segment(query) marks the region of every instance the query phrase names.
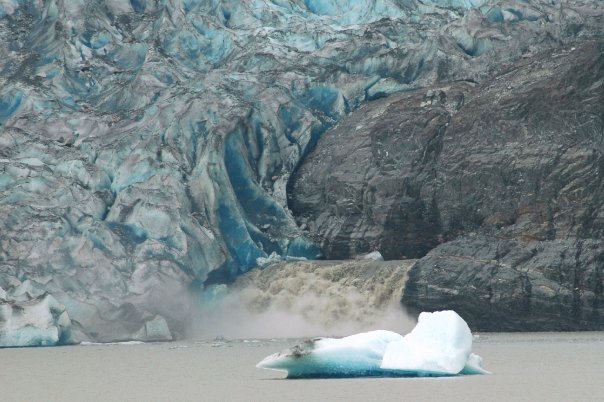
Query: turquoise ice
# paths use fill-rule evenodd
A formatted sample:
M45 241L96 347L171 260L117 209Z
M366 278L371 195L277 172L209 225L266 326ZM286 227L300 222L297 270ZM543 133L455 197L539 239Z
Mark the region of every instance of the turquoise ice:
M485 374L489 373L482 367L482 358L472 353L472 335L465 321L455 311L440 311L432 313L421 313L416 326L409 334L403 336L390 331L378 330L349 336L342 338L318 338L306 341L289 349L269 356L260 362L256 367L286 372L288 378L332 378L355 377L404 377L449 376L468 374Z

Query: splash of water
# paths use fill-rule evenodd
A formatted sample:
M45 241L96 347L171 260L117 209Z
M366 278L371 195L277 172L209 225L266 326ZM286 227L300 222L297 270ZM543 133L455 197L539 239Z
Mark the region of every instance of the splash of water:
M412 261L381 262L369 261L351 261L347 262L302 262L274 265L265 269L252 272L242 277L233 286L213 285L203 290L201 307L196 311L189 337L208 339L217 337L234 338L261 338L327 336L343 336L352 333L378 329L386 329L405 334L415 325L415 321L407 315L400 303L401 293Z

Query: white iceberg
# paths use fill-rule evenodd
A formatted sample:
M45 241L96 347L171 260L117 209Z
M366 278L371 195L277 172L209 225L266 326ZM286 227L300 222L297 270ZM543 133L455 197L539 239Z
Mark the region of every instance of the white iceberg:
M282 352L271 355L260 362L256 367L288 372L288 378L314 378L376 376L386 375L380 367L385 350L390 343L403 340L402 336L394 332L382 330L356 334L342 338L317 338L306 341Z
M466 364L463 369L459 374L466 375L485 374L489 374L491 373L482 367L482 358L478 355L471 353L468 358Z
M433 313L422 313L415 328L404 337L394 332L381 330L362 333L338 339L330 338L318 338L306 341L289 349L269 356L260 362L256 367L287 372L287 378L321 378L344 377L387 376L393 377L404 376L445 376L469 374L484 374L488 372L482 368L482 359L471 352L472 344L472 334L465 321L455 311L442 311Z
M427 374L448 375L458 374L464 367L471 353L472 343L472 334L466 322L454 311L441 311L433 313L421 313L415 328L400 341L390 343L385 351L381 367L387 369L414 372L420 371Z
M367 260L380 261L384 261L384 257L382 255L379 251L374 251L361 256L360 255L360 259Z

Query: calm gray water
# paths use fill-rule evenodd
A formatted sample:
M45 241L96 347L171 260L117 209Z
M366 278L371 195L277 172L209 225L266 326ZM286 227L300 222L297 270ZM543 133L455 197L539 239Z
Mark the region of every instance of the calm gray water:
M5 402L20 401L604 401L604 332L574 333L482 334L475 340L474 351L483 357L486 368L492 371L493 375L449 378L390 379L285 380L279 372L255 369L255 364L267 355L298 343L294 340L212 342L208 341L155 344L74 346L52 348L0 349L0 400Z

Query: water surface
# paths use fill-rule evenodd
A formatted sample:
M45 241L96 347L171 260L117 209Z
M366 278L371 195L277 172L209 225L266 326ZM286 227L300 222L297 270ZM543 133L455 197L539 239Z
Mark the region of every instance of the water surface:
M267 355L295 344L300 340L193 341L173 343L75 346L46 348L0 349L0 400L7 402L18 401L344 401L603 401L604 394L604 332L570 333L480 334L474 344L474 351L483 357L485 366L493 375L444 378L382 378L314 380L284 380L285 374L255 368L255 364Z

